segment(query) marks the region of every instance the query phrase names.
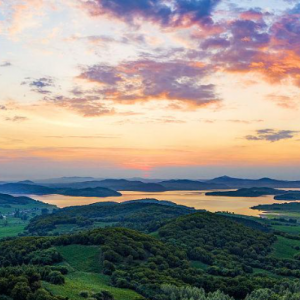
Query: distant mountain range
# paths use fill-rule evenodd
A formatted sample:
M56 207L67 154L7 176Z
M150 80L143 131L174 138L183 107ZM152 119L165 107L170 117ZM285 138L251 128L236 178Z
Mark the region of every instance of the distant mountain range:
M0 183L0 193L41 195L58 194L72 196L101 197L120 196L119 191L157 192L188 190L195 191L236 189L249 188L300 188L300 181L290 181L278 180L267 178L257 179L259 180L234 178L226 176L222 176L211 180L191 180L185 179L163 180L155 182L146 182L139 180L115 179L104 179L95 180L91 177L65 177L35 182L28 180L11 183ZM236 196L243 196L244 192L248 193L249 191L240 191L232 194ZM257 191L258 194L263 191Z
M64 184L60 184L52 185L57 188L60 187L66 187L75 189L82 188L90 188L103 187L108 188L119 191L129 191L152 192L162 192L166 191L187 190L227 189L228 187L224 185L220 184L207 183L203 182L188 180L176 180L162 181L158 183L147 183L140 181L131 181L123 179L105 179L107 180L95 181L89 181L77 183Z
M91 181L96 179L92 177L79 177L75 176L73 177L67 177L53 178L41 180L34 180L35 183L42 184L48 184L65 183L71 183L78 182Z
M291 181L277 180L269 178L262 178L257 180L253 179L246 179L234 178L226 176L222 176L211 180L205 181L206 183L221 184L225 185L229 188L246 188L259 187L280 188L300 188L300 181Z
M161 192L166 191L165 187L159 184L155 183L146 183L139 181L132 181L121 179L105 179L107 180L95 181L88 181L75 183L65 184L57 184L52 186L59 188L69 188L76 189L95 188L99 188L99 187L111 189L117 191L130 191L153 192Z
M229 189L226 185L218 183L204 182L188 180L170 180L168 181L164 181L157 183L161 185L165 188L165 189L170 191L183 190L203 190L224 189Z
M167 191L186 190L206 190L229 189L252 188L256 187L275 188L300 188L300 181L291 181L277 180L268 178L256 179L246 179L234 178L226 176L222 176L211 180L196 180L182 179L164 180L152 182L147 182L140 180L116 179L110 179L86 181L67 183L63 183L63 182L52 185L58 187L81 188L85 188L104 187L120 191L134 191L157 192ZM51 186L51 184L47 184L47 186Z

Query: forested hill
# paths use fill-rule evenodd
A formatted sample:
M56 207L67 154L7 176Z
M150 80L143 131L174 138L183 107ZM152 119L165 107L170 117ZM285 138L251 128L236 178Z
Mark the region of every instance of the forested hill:
M31 198L27 197L17 197L6 194L0 194L0 205L25 205L35 203L39 202Z
M271 251L271 246L276 239L272 234L268 234L258 231L237 223L229 218L206 212L202 212L178 218L159 229L159 236L165 241L185 250L189 258L192 260L200 261L210 266L208 272L212 274L224 276L236 276L245 273L251 273L252 267L257 267L263 263L264 259Z
M81 230L85 228L88 229L100 223L105 226L118 226L127 227L143 231L150 232L157 230L161 226L165 224L169 220L176 217L189 214L196 211L195 209L165 201L159 201L155 199L146 199L142 200L136 200L123 203L109 202L99 203L83 206L68 207L57 211L52 214L34 217L26 229L31 233L37 233L43 235L48 234L53 231L68 225L73 225L72 230Z
M111 189L103 187L89 188L76 189L68 188L53 188L35 184L27 181L22 181L24 182L14 183L0 184L0 192L5 193L11 194L28 195L46 195L57 194L67 196L72 196L77 197L75 196L94 197L102 197L121 196L121 193Z

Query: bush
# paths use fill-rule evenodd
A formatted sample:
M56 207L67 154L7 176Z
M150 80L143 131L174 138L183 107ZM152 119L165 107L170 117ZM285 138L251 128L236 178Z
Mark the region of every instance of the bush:
M101 291L101 292L93 294L93 296L92 297L97 300L114 300L114 298L112 294L110 292L106 291Z
M62 274L60 273L62 272L56 271L51 271L48 276L48 281L53 284L59 285L64 284L65 280Z
M115 270L115 265L112 263L106 260L103 263L103 273L106 275L112 275L112 274Z
M89 297L89 293L86 291L81 291L79 294L80 297L87 298Z

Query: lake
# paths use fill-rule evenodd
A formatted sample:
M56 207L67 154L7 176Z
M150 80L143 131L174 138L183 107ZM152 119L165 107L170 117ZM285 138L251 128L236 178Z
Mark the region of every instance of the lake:
M143 192L121 191L122 195L121 197L109 197L105 198L89 197L75 197L56 195L51 195L41 196L31 195L32 198L38 200L51 204L53 204L61 208L69 206L86 205L98 202L105 202L109 201L122 202L132 200L148 198L154 198L160 200L167 200L179 204L184 205L198 209L205 209L212 212L223 211L233 212L239 214L255 216L258 216L263 212L250 209L250 207L260 204L267 204L289 202L287 201L277 201L273 199L273 196L264 196L255 198L247 197L229 197L207 196L204 194L208 191L179 191L157 192Z

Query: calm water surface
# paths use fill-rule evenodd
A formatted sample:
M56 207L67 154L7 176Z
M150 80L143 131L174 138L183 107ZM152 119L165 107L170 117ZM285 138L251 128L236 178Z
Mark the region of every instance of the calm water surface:
M121 197L109 197L105 198L89 197L73 197L57 195L37 196L36 195L30 196L34 199L42 201L51 204L53 204L61 208L69 206L86 205L98 202L105 202L109 201L122 202L132 200L148 198L154 198L160 200L166 200L198 209L205 209L212 212L223 211L233 212L239 214L258 216L263 212L250 209L250 207L260 204L267 204L287 202L288 201L277 201L273 199L273 196L264 196L255 198L245 197L225 197L207 196L205 195L206 191L179 191L157 192L143 192L121 191L122 195Z

